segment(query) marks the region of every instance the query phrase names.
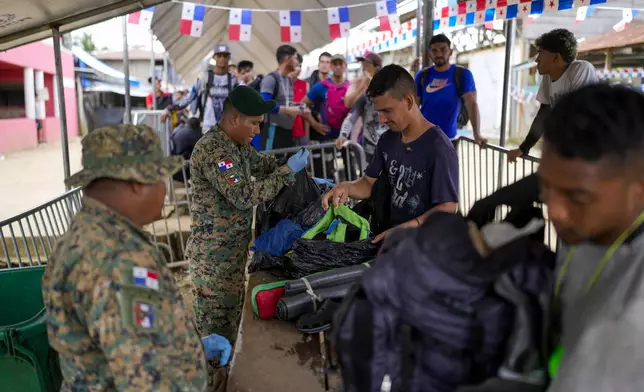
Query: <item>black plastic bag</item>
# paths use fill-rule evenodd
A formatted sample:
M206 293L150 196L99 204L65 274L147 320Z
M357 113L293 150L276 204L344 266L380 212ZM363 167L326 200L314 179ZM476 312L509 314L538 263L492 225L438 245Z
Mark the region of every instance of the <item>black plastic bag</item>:
M318 198L317 200L311 203L300 212L294 219L294 221L306 230L314 226L324 216L326 212L323 208L321 202L321 198Z
M294 279L298 279L311 274L337 268L355 265L367 262L373 260L377 254L379 246L371 243L371 240L366 240L346 243L323 240L311 240L299 239L295 241L290 259L284 260L285 264L285 272Z
M293 185L284 187L277 196L274 201L272 208L274 212L284 218L289 218L294 217L312 202L316 201L320 196L320 190L315 182L304 169L296 174L296 180Z
M296 180L292 185L283 187L274 200L268 201L258 205L256 210L255 233L255 237L259 237L265 231L273 227L282 219L293 219L312 202L319 200L321 192L316 183L304 169L296 174Z
M373 186L371 194L369 198L358 203L352 210L369 222L372 235L377 235L391 228L390 216L391 194L391 188L388 177L385 171L383 170Z
M253 257L248 267L248 273L253 273L262 270L279 269L283 268L285 263L289 258L282 256L275 257L266 252L257 251L253 253Z

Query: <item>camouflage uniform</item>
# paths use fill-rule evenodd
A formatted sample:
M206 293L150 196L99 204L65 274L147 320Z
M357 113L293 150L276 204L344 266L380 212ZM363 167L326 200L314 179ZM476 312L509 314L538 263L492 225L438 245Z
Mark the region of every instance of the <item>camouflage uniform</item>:
M253 206L275 197L285 184L294 181L294 175L287 166L278 167L276 158L258 152L248 144L239 145L232 141L218 125L199 139L191 157L192 190L191 197L192 234L188 242L186 253L189 260L198 330L204 335L216 333L224 336L233 342L236 336L243 297L245 269L251 232ZM251 175L257 179L252 182Z
M180 293L162 255L151 241L148 234L127 219L96 200L85 197L67 232L60 240L47 266L43 281L43 296L48 315L48 333L50 345L59 353L63 379L62 391L204 391L207 380L206 360L193 318L187 313ZM164 158L156 132L149 127L127 125L97 129L83 139L83 170L67 180L68 186L85 186L95 179L109 178L146 184L158 184L183 166L182 157Z

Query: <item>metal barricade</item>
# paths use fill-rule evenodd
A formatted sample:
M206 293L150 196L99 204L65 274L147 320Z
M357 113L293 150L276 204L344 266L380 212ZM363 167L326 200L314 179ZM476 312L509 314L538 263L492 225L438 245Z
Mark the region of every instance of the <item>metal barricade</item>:
M167 157L170 153L170 136L172 132L172 127L171 120L168 116L165 121L161 121L161 117L164 112L163 110L132 110L132 124L137 125L144 124L142 125L147 125L156 130L160 138L162 149Z
M343 148L338 148L334 142L311 144L301 147L295 147L265 151L264 153L274 155L279 158L295 153L302 148L306 148L310 151L309 162L307 169L310 175L314 177L334 179L336 183L343 181L352 181L361 178L364 174L367 165L365 152L360 144L352 141L347 141Z
M71 223L73 217L80 208L81 204L81 189L74 189L54 199L35 208L0 222L0 243L2 250L0 254L0 268L17 268L34 266L43 264L51 256L58 238L64 234Z
M508 150L499 146L487 145L482 149L473 139L466 137L460 137L457 142L456 147L459 160L459 208L464 215L471 209L475 202L491 194L497 190L536 172L539 164L540 159L532 156L521 157L514 163L510 163L507 158ZM547 223L545 235L545 242L552 250L556 249L557 243L557 237L552 223L547 219ZM501 206L497 211L498 220L502 218L508 213L508 206ZM547 218L547 209L545 205L540 205L544 212Z

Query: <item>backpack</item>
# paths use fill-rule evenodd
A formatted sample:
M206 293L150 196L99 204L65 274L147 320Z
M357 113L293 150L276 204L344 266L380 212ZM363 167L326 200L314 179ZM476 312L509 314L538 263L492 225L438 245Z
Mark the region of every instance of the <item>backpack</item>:
M327 125L332 129L340 129L345 118L349 112L351 110L345 106L344 99L350 82L346 81L341 85L338 85L328 80L320 81L320 83L327 87L327 92L326 99L323 110L325 111Z
M264 78L264 75L260 74L248 85L248 86L254 89L258 92L261 93L261 84Z
M469 121L469 117L463 96L462 86L463 70L466 68L456 64L454 72L454 78L458 96L460 101L460 107L459 112L457 118L457 128L460 129L466 126ZM431 69L431 67L423 70L421 74L421 86L425 86L425 83ZM422 94L420 94L421 102L422 105Z
M201 93L197 101L196 110L200 111L199 112L199 119L202 123L205 113L205 109L209 93L213 85L214 79L214 71L211 69L207 69L207 81L205 89ZM227 77L227 86L229 93L232 89L232 74L228 72Z
M345 299L334 317L332 338L340 366L345 392L434 392L453 391L462 386L479 384L500 374L506 363L506 349L512 346L519 358L509 372L518 376L545 368L545 361L528 362L522 354L540 346L540 336L530 336L519 344L513 342L516 315L535 314L534 321L544 317L541 311L530 308L539 295L548 290L554 258L551 254L551 263L544 263L542 257L547 248L533 234L521 237L492 251L484 259L470 236L470 227L461 215L438 212L431 215L420 229L395 230L387 237L378 258ZM517 305L495 289L499 281L509 276L520 293L526 292L525 308L517 309ZM544 237L542 227L537 236Z

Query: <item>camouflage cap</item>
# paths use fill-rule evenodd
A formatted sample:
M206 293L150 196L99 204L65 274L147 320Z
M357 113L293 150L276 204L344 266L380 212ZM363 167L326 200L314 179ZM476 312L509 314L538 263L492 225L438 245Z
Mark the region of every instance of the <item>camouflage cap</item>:
M100 128L88 134L82 141L82 161L83 169L66 180L66 185L70 187L82 187L86 186L96 179L105 178L128 181L132 181L144 184L156 184L164 181L183 167L184 161L182 156L168 157L164 156L159 139L155 130L145 125L133 125L128 124Z

